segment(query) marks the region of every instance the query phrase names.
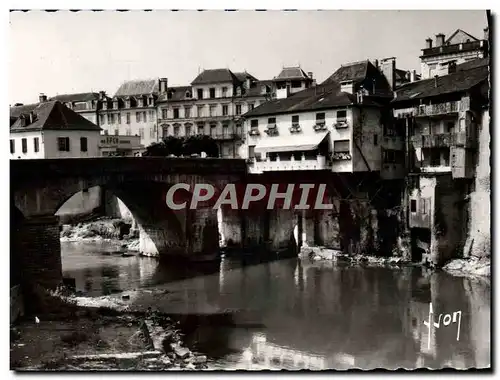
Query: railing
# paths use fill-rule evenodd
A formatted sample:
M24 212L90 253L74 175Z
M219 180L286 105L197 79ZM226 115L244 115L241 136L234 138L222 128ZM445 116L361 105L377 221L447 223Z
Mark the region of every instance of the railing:
M316 160L303 157L299 160L295 160L292 156L292 160L284 160L270 161L269 159L265 161L256 161L255 159L251 160L250 171L253 173L259 173L265 171L281 171L304 170L322 170L329 169L330 165L325 156L317 156Z
M440 115L454 113L458 112L460 108L460 101L455 101L453 102L447 102L429 105L425 105L417 107L416 112L416 116L427 116Z
M453 146L460 146L468 148L476 146L475 140L468 136L466 132L458 132L456 133L447 133L428 135L424 135L412 136L410 140L414 148L447 148Z
M214 134L210 135L213 139L220 140L230 140L237 139L241 138L241 135L236 133L229 133L225 134Z

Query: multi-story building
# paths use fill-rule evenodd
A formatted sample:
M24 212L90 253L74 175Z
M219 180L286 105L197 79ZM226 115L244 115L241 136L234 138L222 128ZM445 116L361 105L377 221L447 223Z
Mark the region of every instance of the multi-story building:
M95 124L99 126L98 110L102 108L101 104L100 97L99 93L91 92L86 93L64 94L55 96L50 98L50 100L55 100L59 101L69 108L78 113L85 118ZM40 96L44 96L42 93Z
M295 93L302 91L311 87L315 85L315 81L313 79L313 75L312 71L307 74L299 67L284 67L278 76L273 79L273 81L276 87L276 95L278 99L285 98Z
M70 158L99 157L99 150L100 128L81 115L66 107L60 101L47 101L43 97L40 103L25 106L11 107L10 112L10 159Z
M426 79L431 78L437 75L446 75L454 72L457 65L480 58L487 58L489 46L488 39L489 28L485 28L482 41L459 28L445 41L445 35L441 33L436 35L435 46L433 46L433 41L430 37L426 41L426 47L422 50L421 61L421 71L422 79Z
M231 158L237 157L239 148L242 144L242 133L243 129L241 116L250 109L258 106L272 97L273 87L269 81L259 81L248 73L234 73L227 69L215 69L211 70L205 70L194 79L190 86L171 87L158 98L158 115L162 137L173 136L209 135L219 143L220 157Z
M415 246L421 246L421 250L414 250L436 264L452 257L466 238L467 217L465 200L473 185L474 170L476 166L478 137L483 122L484 106L488 104L488 77L489 73L488 58L483 58L456 66L455 73L423 80L401 86L396 92L396 96L393 102L394 116L398 118L397 124L406 137L406 164L409 172L410 186L407 196L408 208L408 223Z
M403 154L403 141L392 126L387 104L392 100L396 80L395 59L391 61L380 69L368 61L364 61L343 65L322 84L290 95L291 90L277 96L288 96L271 101L245 114L245 130L248 135L246 151L241 153L251 161L251 170L255 172L297 170L324 170L349 173L370 171L379 172L390 179L404 175L400 158Z
M99 112L99 124L103 129L105 134L120 136L139 136L142 145L148 146L152 143L159 141L157 114L157 101L159 96L166 91L167 85L167 78L161 78L157 79L125 81L116 92L113 97L109 97L103 92L100 93L100 100L102 103L102 108Z

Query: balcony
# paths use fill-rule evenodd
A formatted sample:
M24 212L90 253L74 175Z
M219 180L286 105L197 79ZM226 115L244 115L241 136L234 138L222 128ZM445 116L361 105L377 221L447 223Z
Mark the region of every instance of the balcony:
M251 160L252 163L249 168L251 173L261 173L267 171L281 171L304 170L326 170L330 169L330 165L325 156L318 155L316 159L303 157L299 160L297 160L292 156L290 160L280 160L279 158L275 161L271 161L269 158L265 161L258 161L254 159Z
M300 125L298 124L293 124L289 129L290 133L300 133L302 130Z
M265 130L263 131L269 136L274 136L278 135L278 131L277 126L276 124L269 124Z
M226 133L224 134L212 134L211 137L216 140L231 140L240 139L241 137L242 136L236 133Z
M326 131L327 129L326 123L324 122L317 122L313 127L313 129L317 132L322 131Z
M453 146L459 146L468 148L472 148L476 146L476 142L470 135L468 136L466 132L459 132L457 133L447 133L428 135L424 135L412 136L410 140L414 148L447 148Z
M332 126L337 129L344 129L349 127L347 120L339 120Z
M453 102L447 102L429 105L423 105L416 108L416 112L415 116L419 117L422 116L430 116L443 115L455 113L459 112L460 106L461 101L455 101Z
M260 134L259 130L257 129L259 128L251 128L249 132L248 132L250 136L259 136Z

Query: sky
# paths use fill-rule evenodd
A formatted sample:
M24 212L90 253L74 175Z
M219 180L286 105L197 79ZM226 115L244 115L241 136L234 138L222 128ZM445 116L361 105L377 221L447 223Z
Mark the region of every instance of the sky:
M10 104L36 102L40 92L50 96L61 94L104 90L112 96L124 80L166 77L170 86L189 85L202 69L228 68L235 72L246 71L262 80L276 77L284 66L300 66L307 72L312 72L319 84L343 64L368 59L372 60L396 56L397 68L420 72L419 56L427 38L442 32L447 37L459 28L481 39L483 30L487 25L486 12L477 10L387 11L241 11L177 11L160 10L150 12L138 11L68 12L11 12L9 16L9 82L8 99Z

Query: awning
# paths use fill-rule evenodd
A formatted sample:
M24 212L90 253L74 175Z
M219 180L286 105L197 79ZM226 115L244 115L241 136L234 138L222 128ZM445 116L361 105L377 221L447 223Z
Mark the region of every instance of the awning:
M317 132L314 134L308 135L298 134L283 136L266 137L261 139L255 147L254 151L257 153L280 152L299 151L310 151L316 149L321 142L325 139L329 132Z

